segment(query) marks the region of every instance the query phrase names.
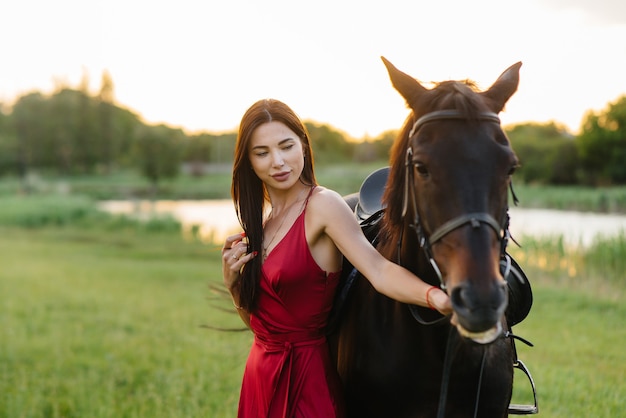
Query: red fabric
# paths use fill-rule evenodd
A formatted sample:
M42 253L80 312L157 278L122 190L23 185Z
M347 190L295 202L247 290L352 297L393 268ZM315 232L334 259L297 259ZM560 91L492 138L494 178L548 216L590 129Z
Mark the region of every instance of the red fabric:
M305 418L322 418L343 417L344 413L340 382L336 371L332 364L324 331L332 305L339 278L339 273L327 273L320 268L313 258L306 242L304 220L305 208L286 235L271 252L263 264L261 286L257 310L251 314L250 324L255 336L244 373L240 398L238 417L243 418Z

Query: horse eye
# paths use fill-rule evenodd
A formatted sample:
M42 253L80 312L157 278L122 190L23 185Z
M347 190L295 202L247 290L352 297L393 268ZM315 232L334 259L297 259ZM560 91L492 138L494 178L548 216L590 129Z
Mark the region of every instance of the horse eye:
M513 175L516 171L518 167L518 165L516 165L512 166L509 170L508 175L509 176Z
M427 168L424 164L417 162L415 164L415 168L420 175L420 176L427 177L429 174L429 172Z

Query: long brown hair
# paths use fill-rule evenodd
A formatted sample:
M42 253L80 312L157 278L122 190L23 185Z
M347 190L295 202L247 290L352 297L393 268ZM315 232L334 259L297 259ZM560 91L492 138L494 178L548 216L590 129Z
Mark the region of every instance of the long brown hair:
M239 128L235 150L231 193L239 221L246 234L248 242L248 252L255 251L261 254L263 235L263 216L265 205L270 200L264 184L254 172L249 157L249 146L253 133L260 125L274 121L283 123L299 137L302 143L304 155L304 166L300 179L302 183L312 186L317 184L314 172L313 155L309 135L303 123L292 109L282 102L274 99L265 99L255 102L243 115ZM255 308L261 275L262 257L258 255L245 265L238 283L240 295L239 305L250 312Z

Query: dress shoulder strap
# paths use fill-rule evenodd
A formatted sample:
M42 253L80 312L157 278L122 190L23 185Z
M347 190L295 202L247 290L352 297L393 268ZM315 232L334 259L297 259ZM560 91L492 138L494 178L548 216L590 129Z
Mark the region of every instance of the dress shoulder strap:
M310 197L311 197L314 190L317 186L315 185L313 186L312 186L310 190L304 203L304 208L305 210L308 205L308 204Z

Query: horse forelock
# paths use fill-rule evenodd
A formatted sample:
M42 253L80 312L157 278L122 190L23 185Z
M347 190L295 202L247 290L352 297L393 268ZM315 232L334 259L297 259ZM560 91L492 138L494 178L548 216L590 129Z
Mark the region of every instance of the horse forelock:
M460 112L462 116L469 120L476 119L479 114L489 110L475 83L470 80L457 81L453 80L450 80L437 83L435 87L422 96L416 107L417 111L423 114L439 110L456 110Z

